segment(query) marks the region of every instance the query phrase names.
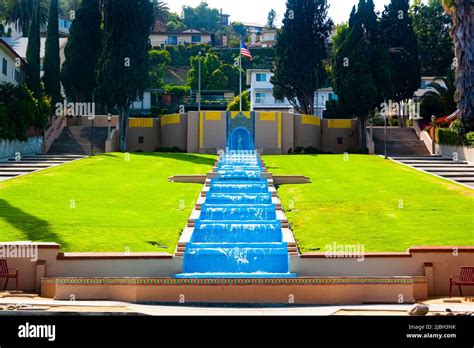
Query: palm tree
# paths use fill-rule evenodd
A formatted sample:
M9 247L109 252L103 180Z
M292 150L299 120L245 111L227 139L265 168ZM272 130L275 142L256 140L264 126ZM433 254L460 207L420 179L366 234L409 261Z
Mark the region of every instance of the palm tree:
M17 30L21 30L23 37L27 37L32 16L33 12L33 6L35 2L34 0L7 0L6 7L6 23L10 25L14 25ZM45 0L41 0L41 24L43 25L47 22L48 14L48 6Z
M168 18L170 11L168 6L164 1L158 0L153 0L154 4L155 20L156 21L163 24L167 24Z
M474 32L472 29L474 26L474 0L443 0L443 5L452 18L453 23L452 36L455 45L456 65L455 99L459 110L463 126L463 131L466 132L473 127L474 121Z
M437 81L443 81L444 85L435 81L427 86L433 89L433 91L429 91L424 94L422 98L422 106L429 106L430 109L435 110L440 114L435 116L444 116L451 115L457 109L457 105L454 98L456 88L455 87L455 78L453 70L449 70L447 77L439 77L434 80Z

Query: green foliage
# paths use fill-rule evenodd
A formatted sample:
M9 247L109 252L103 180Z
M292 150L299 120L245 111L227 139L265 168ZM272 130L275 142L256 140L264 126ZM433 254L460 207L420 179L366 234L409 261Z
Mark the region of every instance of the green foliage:
M444 86L438 82L434 82L429 85L434 91L429 91L424 94L421 101L421 116L425 118L430 119L432 115L439 117L449 116L455 111L457 110L457 105L454 98L456 89L454 72L450 69L448 69L447 77L437 78L443 81Z
M47 32L47 36L45 46L44 69L44 74L43 78L45 93L52 98L53 105L62 100L61 92L60 71L60 61L59 38L58 9L58 0L51 0Z
M209 50L205 56L200 58L197 56L191 58L191 68L188 72L188 85L194 90L198 90L199 78L199 59L201 59L201 86L202 90L226 90L231 89L238 92L239 84L239 70L233 66L226 64L222 61L214 50Z
M225 74L219 69L216 69L211 75L210 81L207 87L208 90L227 90L228 88L228 84L229 80Z
M247 34L247 30L245 26L245 25L240 22L234 22L232 25L234 32L240 37L245 38L246 34Z
M379 23L376 15L373 0L360 0L357 10L353 7L348 26L344 25L339 27L335 40L333 57L332 82L335 91L339 98L339 102L348 117L359 116L360 138L361 148L365 149L365 121L369 114L386 99L390 99L393 91L389 60L389 56L387 50L381 43Z
M40 99L42 98L41 82L40 75L40 23L39 19L41 15L41 9L39 0L36 0L30 28L28 35L28 43L26 55L27 64L26 69L26 80L25 82L28 88L32 91L35 98Z
M177 95L180 95L185 96L183 95L188 95L190 91L190 87L188 86L182 86L170 85L166 85L164 89L166 93Z
M418 44L417 38L413 28L412 19L409 14L409 0L391 0L390 4L385 6L385 10L382 15L380 30L383 44L390 49L390 61L394 91L394 99L398 102L412 98L414 93L420 86L421 75Z
M453 42L450 36L451 18L446 14L440 0L431 1L426 4L420 1L414 5L414 12L412 16L413 22L413 28L416 34L418 41L420 59L422 76L439 76L444 74L447 69L451 66L454 57L453 46Z
M168 17L168 21L166 24L167 30L171 32L182 31L186 29L187 29L187 27L177 13L169 13Z
M29 30L31 22L35 12L36 4L38 0L6 0L6 23L15 26L16 30L21 30L23 37L29 37ZM39 0L41 8L39 20L41 24L45 24L47 22L48 14L48 6L46 0Z
M183 21L185 25L189 28L195 29L208 32L215 32L219 25L220 19L220 15L219 10L214 8L210 8L208 4L203 1L195 8L188 6L183 6L183 13L184 17Z
M61 76L61 80L68 98L73 101L78 102L91 102L93 92L96 87L96 74L97 64L102 47L101 15L99 11L99 0L84 0L76 13L76 17L72 24L67 44L65 48L65 61L62 68Z
M23 85L18 86L8 83L2 83L0 86L0 139L7 139L12 140L16 139L24 141L28 139L27 132L30 127L36 127L40 129L44 126L46 114L44 111L44 105L40 104L33 96L31 92Z
M337 101L335 100L331 100L326 102L326 109L323 113L323 115L325 119L348 119L353 118L345 111L344 107Z
M468 132L465 136L465 140L464 142L465 146L470 147L474 147L474 132Z
M247 91L243 91L241 97L242 95L242 111L250 111L250 103L249 92ZM240 111L240 96L236 96L233 101L229 103L227 107L227 111Z
M109 107L118 107L120 111L120 150L125 152L126 144L126 132L128 124L128 111L131 103L141 98L145 89L149 86L149 37L154 20L152 4L149 0L137 0L132 2L127 0L106 1L104 8L105 14L105 39L103 51L98 63L98 92L101 103Z
M271 80L274 86L274 96L278 101L286 98L299 113L313 114L314 106L314 92L317 88L317 75L321 75L324 71L323 61L327 56L325 42L331 31L333 23L328 17L328 5L326 0L310 0L306 1L294 0L288 0L286 13L283 22L283 27L277 34L275 73Z
M276 11L273 9L271 9L268 14L267 17L267 27L270 28L275 28L275 22L277 15Z
M171 57L168 51L162 50L152 50L149 52L150 58L150 88L162 88L164 84L163 77L164 77L166 65L171 62Z
M170 66L176 67L180 67L189 66L191 58L197 55L201 52L204 54L211 49L211 45L201 44L191 45L166 46L165 50L170 54L170 60L171 58Z
M437 135L438 143L444 145L458 146L462 145L462 136L457 132L451 129L447 128L437 128Z

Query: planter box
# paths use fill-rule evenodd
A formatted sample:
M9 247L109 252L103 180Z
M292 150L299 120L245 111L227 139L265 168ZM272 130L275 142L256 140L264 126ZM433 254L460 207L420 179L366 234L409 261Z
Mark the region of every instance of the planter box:
M444 145L436 144L436 153L445 157L454 158L455 154L457 154L457 159L469 162L474 162L474 148L463 147L461 146L456 146Z

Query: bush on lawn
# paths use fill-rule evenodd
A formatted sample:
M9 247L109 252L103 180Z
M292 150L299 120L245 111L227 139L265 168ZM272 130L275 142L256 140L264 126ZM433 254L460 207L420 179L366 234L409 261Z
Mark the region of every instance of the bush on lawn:
M49 107L46 101L39 101L33 97L32 93L24 86L15 86L9 83L2 83L0 86L0 139L27 141L28 135L28 130L32 127L39 129L45 126L47 112Z

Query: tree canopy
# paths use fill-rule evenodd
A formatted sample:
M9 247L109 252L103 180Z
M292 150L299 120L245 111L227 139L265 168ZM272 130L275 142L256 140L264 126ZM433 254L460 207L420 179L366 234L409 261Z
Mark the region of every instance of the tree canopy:
M326 0L312 0L306 1L288 0L282 29L277 33L276 58L274 70L275 75L270 79L274 86L274 96L278 101L286 98L297 111L307 114L314 114L314 93L317 88L318 76L323 70L323 61L327 56L326 41L331 31L333 23L328 17L328 4Z

